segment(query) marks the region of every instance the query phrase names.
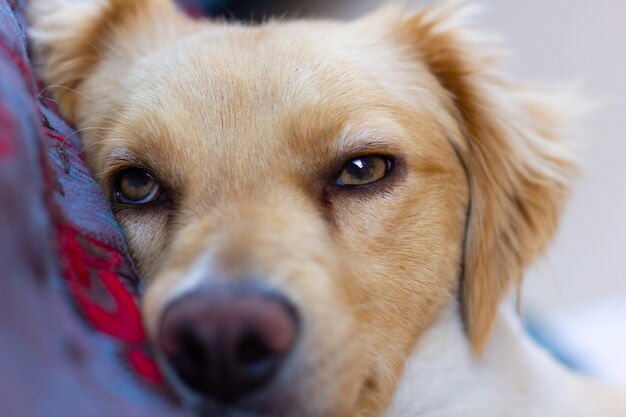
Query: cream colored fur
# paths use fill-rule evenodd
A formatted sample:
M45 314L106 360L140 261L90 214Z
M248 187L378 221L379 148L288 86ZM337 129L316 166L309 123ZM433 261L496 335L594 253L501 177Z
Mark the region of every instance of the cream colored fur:
M466 338L457 304L452 302L439 321L420 340L407 364L404 375L391 406L383 417L423 416L428 417L547 417L577 417L596 416L617 417L626 415L626 403L623 390L591 382L559 365L552 356L534 343L528 336L512 306L506 303L500 307L492 335L481 357L475 356L465 342Z

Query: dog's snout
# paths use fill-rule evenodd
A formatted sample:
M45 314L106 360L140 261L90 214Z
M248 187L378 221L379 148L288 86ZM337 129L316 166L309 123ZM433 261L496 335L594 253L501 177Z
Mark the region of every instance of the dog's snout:
M261 390L271 383L294 346L298 333L298 319L296 311L284 297L264 290L236 287L222 287L193 292L174 301L164 312L160 327L159 344L170 364L184 384L202 395L226 404L234 403L247 394Z

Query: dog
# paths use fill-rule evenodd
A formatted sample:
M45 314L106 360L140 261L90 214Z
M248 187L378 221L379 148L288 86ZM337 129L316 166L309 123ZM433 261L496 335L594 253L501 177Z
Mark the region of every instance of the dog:
M570 149L569 99L513 83L498 72L498 55L488 41L465 22L469 7L459 2L435 5L412 14L390 5L354 22L271 20L259 25L191 20L167 0L31 0L32 37L41 75L65 116L81 130L87 163L109 199L146 286L142 307L146 329L167 378L186 405L200 415L210 417L367 417L626 416L626 396L617 390L585 379L561 367L526 335L507 297L519 285L524 270L545 248L555 231L576 167Z

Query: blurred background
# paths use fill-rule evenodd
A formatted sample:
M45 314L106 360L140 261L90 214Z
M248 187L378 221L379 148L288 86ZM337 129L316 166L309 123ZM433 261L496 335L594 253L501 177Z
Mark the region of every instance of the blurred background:
M501 35L511 53L504 64L506 71L522 81L536 81L555 87L577 83L589 101L602 103L600 109L588 115L582 123L585 131L579 156L582 170L565 213L559 233L548 253L527 274L522 301L529 326L534 333L572 365L592 374L626 384L626 165L624 160L626 153L626 24L626 2L622 0L478 0L484 11L477 21L478 25ZM267 15L280 15L308 17L355 18L373 10L380 4L380 0L276 0L270 1L230 0L225 8L216 1L206 0L216 14L243 19L259 19ZM430 1L407 0L407 10L416 10Z

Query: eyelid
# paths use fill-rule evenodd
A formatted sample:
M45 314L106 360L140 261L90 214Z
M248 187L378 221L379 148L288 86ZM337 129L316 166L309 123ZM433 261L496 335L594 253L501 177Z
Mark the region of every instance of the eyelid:
M167 164L155 157L148 154L146 156L133 153L125 148L120 147L109 151L99 162L100 170L96 172L96 178L103 188L108 196L112 196L117 176L123 171L127 169L140 169L149 173L159 185L163 193L167 198L171 205L180 200L184 185L182 179L175 176L176 172L169 171Z
M350 154L342 159L338 159L333 165L332 174L335 178L339 176L350 162L367 157L380 157L387 160L391 162L392 166L396 164L397 158L394 153L388 149L383 150L361 150L352 154Z
M396 159L393 155L375 154L366 154L364 155L356 156L351 159L347 160L344 164L340 172L336 175L335 180L335 185L347 188L368 186L383 180L394 171L395 164ZM340 184L339 182L342 175L349 165L354 163L359 160L365 158L377 158L382 159L385 164L385 168L386 172L382 177L369 183L357 184ZM360 168L364 167L362 163L359 167Z
M352 144L346 143L344 142L338 151L338 156L347 156L353 159L360 156L375 155L392 155L400 152L399 146L396 145L392 139L384 140L376 139L378 140L367 140Z
M110 182L111 184L108 193L110 200L114 210L132 207L133 210L137 210L141 208L149 208L151 209L164 207L168 209L175 208L176 200L177 198L167 186L161 182L149 171L141 167L133 166L119 169L113 173ZM147 172L155 182L156 186L156 192L149 201L143 202L131 202L123 201L118 194L116 183L124 172L129 169L139 169Z
M158 181L158 179L148 165L137 156L125 150L117 150L106 157L106 161L103 168L99 170L98 177L97 175L99 181L105 183L110 183L118 174L124 170L133 168L142 169L148 172Z
M381 132L380 136L372 138L371 135L364 139L363 134L342 138L339 142L339 146L336 153L334 166L337 171L346 163L352 160L367 156L381 156L390 158L394 158L394 155L398 155L402 154L402 150L401 143L397 142L400 136L385 134L384 136Z
M125 170L134 168L143 170L149 173L159 185L169 190L174 188L169 182L164 180L159 174L160 170L154 167L149 160L145 160L139 156L123 148L111 151L104 159L103 167L98 173L96 177L101 184L105 184L107 187L112 188L113 182L119 173Z
M148 204L155 201L162 195L164 191L162 186L157 182L151 174L145 171L151 178L154 182L152 187L149 192L142 199L136 200L129 200L120 189L116 189L114 193L114 198L120 202L124 204L135 205L139 205ZM119 172L116 182L121 180L120 175L128 170L123 170ZM119 188L118 184L115 188Z

